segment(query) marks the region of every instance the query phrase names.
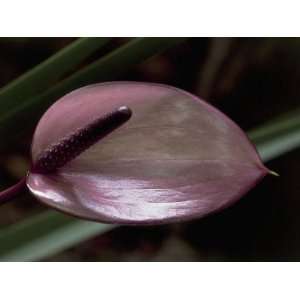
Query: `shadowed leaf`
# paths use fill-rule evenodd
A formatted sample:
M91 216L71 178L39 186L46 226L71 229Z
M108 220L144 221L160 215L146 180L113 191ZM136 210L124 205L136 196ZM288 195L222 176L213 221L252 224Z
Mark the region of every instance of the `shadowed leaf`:
M7 132L12 131L15 133L8 139L13 140L19 138L20 134L24 131L32 130L41 115L46 111L48 107L60 97L74 89L90 83L114 79L135 65L153 56L186 40L186 38L135 38L129 42L74 74L68 78L62 81L44 93L30 99L22 104L0 113L0 136L7 138ZM6 143L1 143L0 149L6 146Z
M112 229L115 225L110 225L91 222L75 219L54 211L53 211L40 214L0 231L0 261L33 261L39 260L59 252L78 243L88 239Z
M0 90L0 110L1 114L5 113L24 103L29 99L38 94L44 92L59 79L63 77L66 73L71 71L94 52L99 49L112 39L110 38L80 38L73 42L46 60L11 82Z

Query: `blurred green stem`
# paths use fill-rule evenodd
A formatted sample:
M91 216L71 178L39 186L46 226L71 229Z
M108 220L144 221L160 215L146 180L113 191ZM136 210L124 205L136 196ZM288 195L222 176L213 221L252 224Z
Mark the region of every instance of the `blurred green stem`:
M59 79L63 77L66 73L72 71L76 66L87 58L94 52L102 47L109 42L112 38L79 38L52 56L36 66L7 85L0 90L0 115L18 106L27 102L31 98L44 91L52 85Z
M268 122L266 124L248 132L249 137L256 145L258 151L264 162L265 161L269 161L297 148L300 146L300 110L296 110L292 112L287 113Z

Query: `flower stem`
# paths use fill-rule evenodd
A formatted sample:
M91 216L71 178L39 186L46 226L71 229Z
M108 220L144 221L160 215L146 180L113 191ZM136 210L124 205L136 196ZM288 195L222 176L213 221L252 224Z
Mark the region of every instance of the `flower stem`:
M4 204L5 203L15 196L19 194L21 192L26 188L26 177L23 177L19 182L5 190L0 192L0 204Z

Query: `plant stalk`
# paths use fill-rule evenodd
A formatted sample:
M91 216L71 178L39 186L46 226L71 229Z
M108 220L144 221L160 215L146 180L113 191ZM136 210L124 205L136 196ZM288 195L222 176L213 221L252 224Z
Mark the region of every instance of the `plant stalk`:
M26 186L26 176L19 181L19 182L3 191L0 192L0 204L4 204L5 203L21 192L25 190Z

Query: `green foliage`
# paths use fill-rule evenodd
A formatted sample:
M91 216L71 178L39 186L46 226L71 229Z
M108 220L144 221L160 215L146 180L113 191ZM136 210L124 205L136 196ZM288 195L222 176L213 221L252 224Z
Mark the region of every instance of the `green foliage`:
M257 144L257 148L263 160L267 161L277 157L299 147L300 145L300 110L295 111L284 115L274 120L269 122L263 126L249 132L249 137Z
M9 139L14 139L18 138L22 132L32 129L38 120L48 107L60 97L72 90L91 83L105 81L114 79L127 70L137 64L185 40L185 38L135 38L119 48L115 50L55 85L44 93L35 96L20 104L5 110L5 112L0 112L0 137L7 136L7 132L15 132ZM5 144L0 144L0 146L5 147ZM0 95L0 102L2 101Z
M71 71L94 52L110 41L110 38L80 38L49 58L10 83L0 90L0 110L1 114L10 110L22 104L32 97L44 91L56 82L57 80L62 78L66 73Z
M0 261L32 261L40 260L86 240L109 230L114 227L113 225L103 224L75 219L54 211L53 211L43 213L7 228L0 231Z

